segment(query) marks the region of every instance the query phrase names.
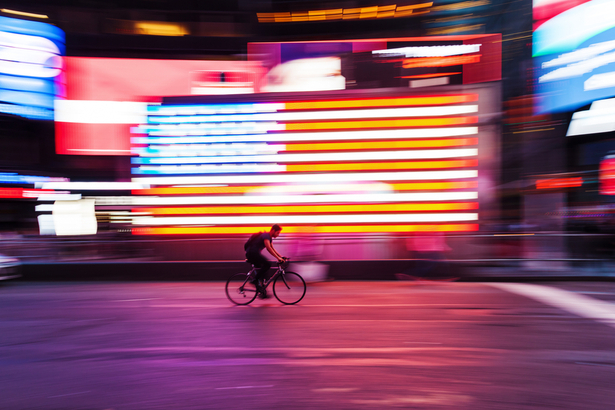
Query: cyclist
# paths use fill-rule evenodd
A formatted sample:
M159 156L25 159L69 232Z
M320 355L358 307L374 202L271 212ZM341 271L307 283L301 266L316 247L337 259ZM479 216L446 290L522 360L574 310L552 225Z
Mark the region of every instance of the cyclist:
M254 265L257 269L257 276L251 280L256 284L262 298L267 298L266 290L262 288L262 284L265 279L267 271L271 268L271 263L261 254L262 250L266 248L269 253L276 258L278 262L282 263L286 258L282 257L275 249L272 244L272 240L278 237L282 229L279 225L276 224L271 227L270 231L261 233L251 238L246 248L246 258L248 262Z

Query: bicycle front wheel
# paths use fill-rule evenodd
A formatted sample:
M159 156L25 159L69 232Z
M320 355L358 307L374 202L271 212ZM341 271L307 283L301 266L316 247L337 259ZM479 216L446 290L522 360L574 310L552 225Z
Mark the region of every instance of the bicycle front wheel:
M225 287L226 295L230 301L238 305L247 305L255 299L257 295L256 285L249 281L249 276L245 273L239 273L230 277L227 282Z
M273 283L273 291L275 296L281 303L289 305L295 304L302 300L306 292L306 284L302 277L296 273L292 272L286 272L278 276Z

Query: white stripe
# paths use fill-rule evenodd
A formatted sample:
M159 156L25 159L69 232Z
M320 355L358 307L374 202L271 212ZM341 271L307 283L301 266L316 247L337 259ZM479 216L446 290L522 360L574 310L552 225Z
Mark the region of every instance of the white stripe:
M476 178L479 173L475 170L460 170L456 171L421 171L409 172L345 173L299 174L222 176L164 177L145 177L133 178L132 182L153 185L211 184L251 184L274 183L316 183L320 182L373 181L397 181L424 180Z
M76 201L81 199L81 194L43 194L39 196L36 198L40 201Z
M129 182L49 182L45 183L37 183L36 186L45 189L81 190L122 190L145 189L149 188L148 184Z
M282 163L305 162L325 162L358 161L400 160L417 159L429 159L454 158L476 156L479 151L474 148L466 148L462 149L407 150L399 151L367 151L351 152L347 151L303 154L250 155L246 156L227 156L223 155L203 157L155 157L148 159L149 164L140 168L148 169L147 165L164 164L209 164L232 163ZM164 167L152 167L151 169L168 169ZM141 163L138 158L134 160L136 164ZM170 171L176 167L168 167Z
M474 221L478 219L478 213L437 213L435 214L385 214L339 215L271 215L228 217L137 217L133 218L133 224L138 225L211 225L256 224L306 224L357 223L403 223L426 222L449 222Z
M507 283L490 283L490 285L506 291L528 297L548 305L556 307L576 315L605 323L615 327L615 304L556 288L541 285L529 284Z
M431 46L424 46L406 47L372 51L372 54L379 55L383 55L386 57L397 56L402 55L408 58L413 57L439 57L450 56L474 53L480 51L481 44L467 44L465 45L453 45Z
M115 101L93 101L71 100L62 100L56 99L54 104L55 106L55 121L60 122L95 124L140 124L146 122L147 118L147 103L137 102Z
M193 124L189 123L183 124L152 124L135 127L133 133L148 134L158 131L158 132L173 133L177 132L190 133L198 133L193 135L227 135L242 134L265 133L269 131L286 131L286 124L279 124L275 122L246 122L236 123L199 123Z
M280 151L287 149L285 144L270 145L265 143L239 143L217 144L179 144L175 143L172 145L168 145L148 147L134 147L131 152L142 157L157 157L178 156L182 157L203 156L232 155L254 155L275 154Z
M98 205L168 205L229 204L290 204L313 203L376 203L399 202L432 201L448 201L477 199L477 192L462 192L455 191L451 192L375 194L374 193L360 194L303 195L271 195L223 196L203 196L169 197L93 197Z
M66 149L69 151L73 151L94 152L108 152L127 153L131 153L131 150L115 149L89 149L71 148Z
M459 105L457 106L425 107L412 107L377 109L347 110L335 110L295 112L287 112L252 114L206 115L174 116L149 116L149 124L208 123L235 122L266 121L284 122L289 121L304 121L346 119L383 118L422 117L460 115L478 112L478 105Z
M45 204L41 205L36 205L35 208L35 212L52 212L54 207L54 205L52 204Z
M269 164L239 163L241 164L218 164L196 165L189 166L185 165L163 166L141 166L137 169L144 170L154 170L166 174L210 174L233 173L258 173L281 172L286 172L286 165ZM134 168L132 173L136 173Z
M451 128L433 128L411 129L379 130L327 132L290 133L245 135L203 136L202 132L192 134L183 130L179 130L173 133L158 131L150 131L150 137L133 137L132 141L137 144L206 143L251 142L272 142L323 141L377 139L401 139L452 137L458 137L478 134L478 127L455 127Z
M151 115L196 115L200 114L204 115L223 114L248 113L274 112L286 109L285 103L250 103L226 104L192 105L170 105L166 106L162 105L150 105L148 112Z

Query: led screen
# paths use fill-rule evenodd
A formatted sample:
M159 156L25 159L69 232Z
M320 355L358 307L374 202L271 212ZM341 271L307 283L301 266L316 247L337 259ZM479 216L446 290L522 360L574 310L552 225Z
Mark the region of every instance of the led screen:
M248 43L248 59L261 62L269 68L287 65L294 61L345 55L344 64L352 67L342 67L342 75L347 71L353 71L352 86L358 88L369 88L399 86L408 86L408 81L398 81L402 76L432 74L435 67L449 67L439 73L444 74L453 71L459 76L461 85L501 80L501 34L490 34L488 35L467 35L351 40L294 42ZM358 54L370 55L375 52L406 49L407 48L421 48L427 55L412 59L413 55L397 56L396 61L390 61L391 67L385 67L382 52L378 61L369 61ZM445 50L450 45L477 45L476 53L456 58L456 64L450 64L451 57L447 57ZM407 74L404 69L413 69ZM419 74L416 69L424 69ZM363 76L364 85L360 84ZM453 66L457 70L450 70ZM443 60L449 59L448 63Z
M486 35L337 41L332 42L276 43L251 43L248 47L249 61L156 60L70 57L65 59L66 75L66 100L56 100L55 112L56 128L56 152L60 154L85 155L130 155L130 127L146 120L146 103L171 96L235 94L290 91L339 90L346 89L350 80L361 87L370 82L370 88L398 86L407 87L410 81L434 81L424 76L443 75L457 75L460 83L469 84L501 80L501 35ZM432 49L450 43L479 46L480 51L470 56L460 56L452 66L450 57L422 60L429 73L424 72L412 62L412 80L406 79L401 83L391 84L397 74L389 78L390 72L375 72L375 66L392 66L397 63L383 64L380 60L361 70L351 70L357 77L345 78L342 74L349 66L341 55L364 53L408 46L427 45ZM361 78L364 73L372 73L380 78ZM445 84L432 82L428 85Z
M67 99L56 103L56 151L60 154L87 155L130 155L130 126L143 122L146 115L146 102L157 101L163 96L245 93L257 92L264 72L259 63L252 62L230 61L166 60L67 57L66 65Z
M133 129L133 182L150 185L148 189L134 190L132 199L133 233L144 235L175 234L247 234L277 223L284 226L285 232L348 233L412 232L462 232L478 230L478 132L479 93L465 92L422 95L397 91L328 96L286 97L280 94L234 102L188 98L165 99L161 105L148 105L147 121Z
M52 25L39 22L4 17L0 16L0 113L11 114L33 119L53 120L54 100L65 97L62 57L65 53L65 41L63 31Z
M615 96L615 21L612 17L615 10L615 3L611 0L592 0L590 1L536 1L534 7L535 29L534 33L533 52L535 60L538 84L538 91L541 95L537 109L537 113L569 111L574 110L596 100Z

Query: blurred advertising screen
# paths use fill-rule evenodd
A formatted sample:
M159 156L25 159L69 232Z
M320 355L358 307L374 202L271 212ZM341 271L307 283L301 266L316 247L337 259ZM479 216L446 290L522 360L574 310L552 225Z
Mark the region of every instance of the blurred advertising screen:
M78 155L130 155L130 127L146 120L146 102L156 102L165 97L196 95L225 95L270 92L296 92L398 87L417 87L488 82L501 80L501 35L495 34L436 37L285 43L249 43L247 61L162 60L70 57L65 58L66 88L66 99L55 100L56 153Z
M265 79L265 87L268 83L291 82L300 83L299 78L306 76L326 75L330 77L343 76L346 82L346 89L355 89L401 87L412 87L412 81L431 79L433 85L460 84L470 84L501 80L501 34L490 34L488 35L469 35L368 39L357 40L248 43L248 60L253 61L260 61L269 71ZM307 69L290 69L294 66L302 66L311 65L314 72L309 73ZM336 67L333 61L336 57L341 60ZM443 80L438 82L433 79Z
M236 94L258 92L264 71L259 63L234 61L167 60L104 58L66 57L66 82L67 96L65 100L56 101L56 152L60 154L85 155L130 155L130 127L143 121L146 115L146 102L159 101L162 96Z
M64 32L51 24L0 16L0 113L15 115L31 119L48 120L53 120L54 100L65 98L63 57L65 53L65 39Z
M615 2L611 0L536 0L534 5L533 57L537 75L537 91L541 96L536 107L537 113L573 111L594 101L615 96L615 20L612 16L615 11Z
M150 187L132 191L132 233L139 235L207 235L248 234L278 222L289 233L311 232L327 234L350 233L465 232L478 230L479 191L488 199L493 177L487 169L496 161L494 131L480 131L479 114L490 111L499 95L487 86L453 86L431 92L402 89L256 94L239 96L177 97L164 98L161 104L148 104L146 121L133 128L132 182Z

